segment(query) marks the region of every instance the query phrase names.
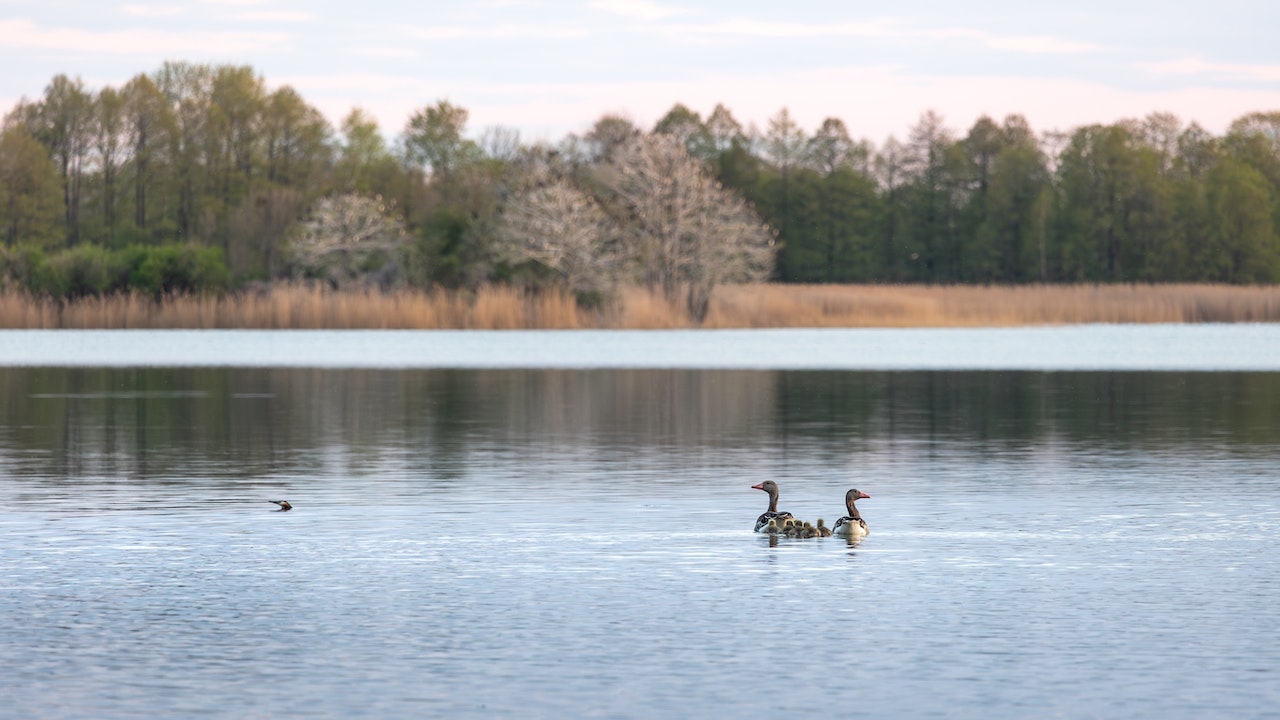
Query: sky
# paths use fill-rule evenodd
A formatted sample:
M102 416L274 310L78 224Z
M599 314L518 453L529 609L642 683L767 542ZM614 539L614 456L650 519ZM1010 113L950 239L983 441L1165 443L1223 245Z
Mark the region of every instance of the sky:
M1220 135L1234 119L1253 111L1280 111L1280 2L1075 0L1071 2L904 0L871 3L858 0L371 0L126 0L0 0L0 111L7 114L21 98L38 98L55 74L79 77L90 90L121 86L136 74L154 72L166 60L253 66L271 90L288 84L335 123L357 105L376 118L388 139L399 135L412 111L443 99L469 110L468 135L495 125L518 130L523 141L558 141L570 133L583 133L604 114L622 114L647 129L678 102L707 117L720 102L742 123L764 129L783 107L810 134L829 116L844 120L852 136L879 144L891 136L904 140L923 112L933 110L961 137L979 116L1024 115L1036 131L1064 130L1167 111Z

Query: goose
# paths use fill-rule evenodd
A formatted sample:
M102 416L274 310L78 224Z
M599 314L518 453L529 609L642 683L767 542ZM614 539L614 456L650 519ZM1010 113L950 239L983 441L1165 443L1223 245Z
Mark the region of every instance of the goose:
M861 517L855 505L857 499L869 499L870 496L856 489L850 489L846 494L845 503L846 501L847 514L836 522L833 529L834 534L854 538L860 537L870 534L866 523Z
M270 500L269 502L276 504L280 507L279 512L291 511L292 507L288 500Z
M769 480L750 487L764 491L769 495L770 499L768 510L757 518L754 528L756 532L760 531L767 525L770 520L785 520L793 518L790 512L777 512L777 503L779 491L776 482Z
M817 518L816 529L820 537L828 537L832 535L832 530L826 526L823 518Z

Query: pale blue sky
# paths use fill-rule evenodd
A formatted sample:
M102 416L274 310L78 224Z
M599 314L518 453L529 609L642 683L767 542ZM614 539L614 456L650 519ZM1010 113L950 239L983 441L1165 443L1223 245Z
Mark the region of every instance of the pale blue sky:
M356 105L371 111L389 137L398 134L411 110L444 97L470 110L472 133L492 124L518 128L525 140L551 139L586 129L604 113L623 113L647 128L677 101L705 115L720 101L742 122L762 126L784 106L810 132L827 116L843 118L853 135L881 142L892 133L902 139L924 110L934 109L960 134L980 115L1025 114L1037 130L1061 129L1166 111L1220 134L1234 118L1254 110L1280 110L1280 3L1222 0L1212 3L1078 0L1060 4L999 0L980 3L912 0L890 2L739 0L462 0L368 2L317 0L138 0L91 2L60 0L0 0L0 111L7 112L21 96L36 97L57 72L81 77L89 87L118 86L139 72L153 72L165 59L253 65L271 89L288 83L335 121Z

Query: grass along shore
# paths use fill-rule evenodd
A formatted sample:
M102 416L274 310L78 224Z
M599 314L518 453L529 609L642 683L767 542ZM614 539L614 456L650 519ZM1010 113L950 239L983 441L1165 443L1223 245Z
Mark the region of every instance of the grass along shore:
M792 327L953 327L1131 323L1280 322L1280 286L1170 285L1042 285L1014 286L820 285L767 284L717 287L705 323L692 323L679 305L635 287L622 292L618 304L602 310L579 308L569 294L554 292L531 294L499 285L476 291L333 292L310 287L283 285L269 291L235 293L222 296L176 296L160 302L135 294L62 302L11 291L0 292L0 329L27 329L585 329L775 328Z

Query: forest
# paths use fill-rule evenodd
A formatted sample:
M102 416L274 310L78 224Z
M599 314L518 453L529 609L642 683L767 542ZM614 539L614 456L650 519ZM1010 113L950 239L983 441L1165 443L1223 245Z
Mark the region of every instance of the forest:
M629 283L679 294L696 318L714 285L734 282L984 284L1073 283L1273 283L1280 277L1280 111L1243 115L1221 137L1169 114L1040 133L1022 117L982 118L959 133L930 110L902 135L874 144L833 116L811 130L800 127L784 107L762 128L741 125L723 105L704 117L678 103L650 129L613 114L555 143L526 143L509 127L468 128L468 111L443 99L424 104L390 140L367 112L355 107L336 127L288 85L273 89L249 66L169 62L118 87L86 88L81 80L59 74L38 97L22 101L4 117L0 148L0 281L7 290L70 298L134 290L152 294L222 291L285 279L309 279L337 287L479 288L491 284L565 289L585 303L597 302Z

